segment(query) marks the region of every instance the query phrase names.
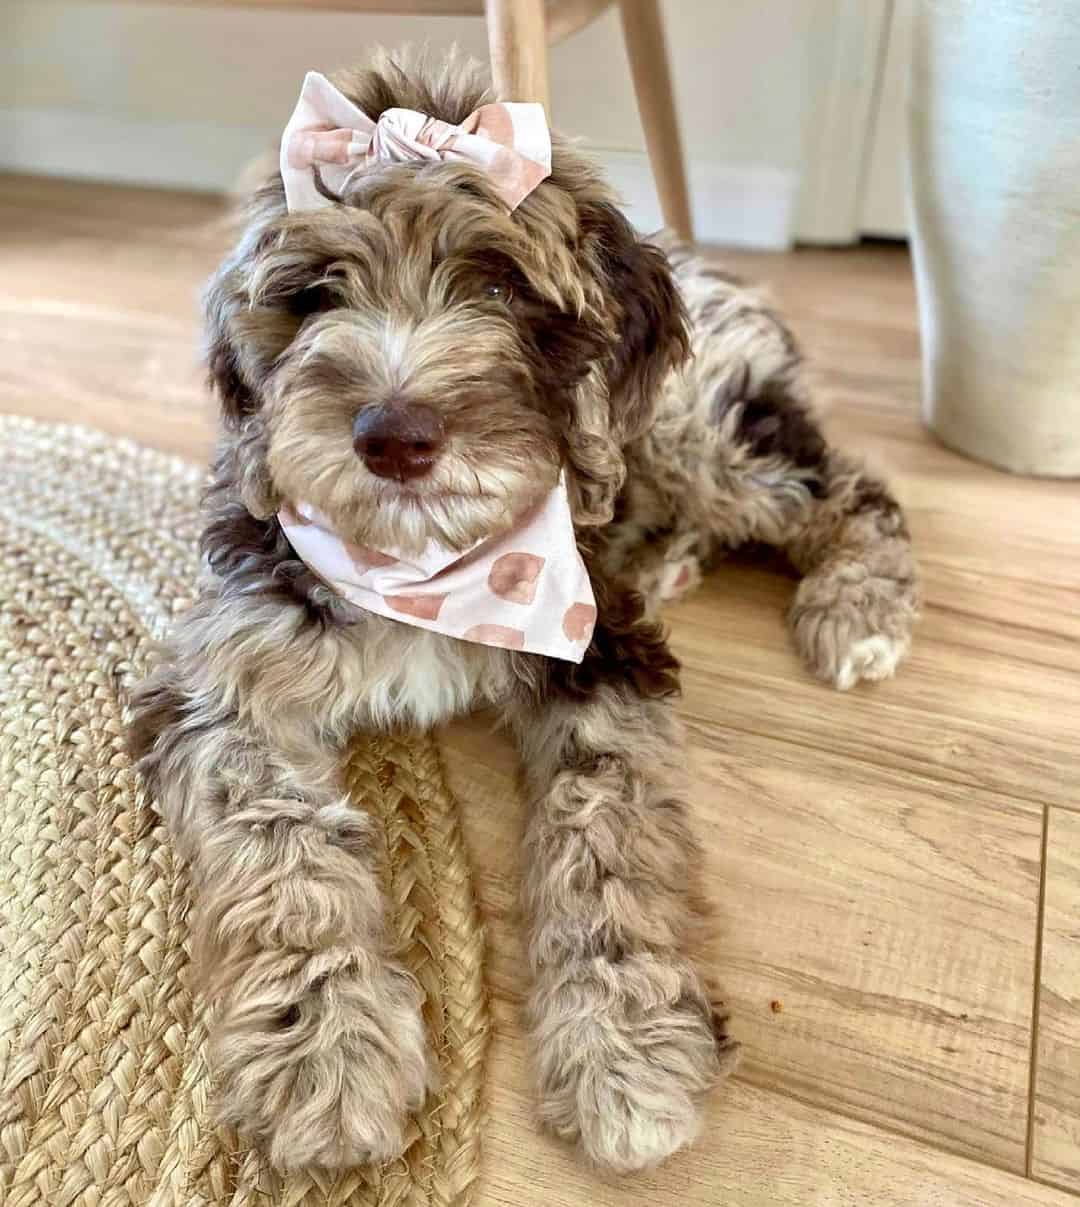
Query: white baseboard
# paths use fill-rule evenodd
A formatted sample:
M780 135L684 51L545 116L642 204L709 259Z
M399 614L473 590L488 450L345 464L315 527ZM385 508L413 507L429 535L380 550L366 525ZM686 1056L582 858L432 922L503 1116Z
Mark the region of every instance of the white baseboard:
M199 122L140 121L112 115L48 109L0 109L0 170L220 192L234 187L249 160L273 147L273 137L258 128Z
M107 180L146 185L219 191L233 188L249 160L272 149L275 135L260 128L192 122L140 121L104 114L29 108L0 109L0 170ZM697 161L687 165L696 237L702 242L782 250L791 246L799 184L797 172L765 165L731 164ZM643 152L591 149L625 202L629 218L645 233L660 228L662 221L648 158Z
M699 242L783 251L792 245L800 176L795 171L766 165L689 161L687 170L695 237ZM627 214L640 231L649 232L659 229L663 224L648 156L641 152L590 149L624 200Z

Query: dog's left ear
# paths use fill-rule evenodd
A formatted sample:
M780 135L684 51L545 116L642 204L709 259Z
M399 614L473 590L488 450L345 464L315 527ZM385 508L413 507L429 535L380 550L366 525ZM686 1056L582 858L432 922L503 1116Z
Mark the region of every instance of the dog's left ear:
M665 376L689 357L690 347L687 315L666 254L658 246L641 239L615 205L603 201L591 209L586 218L616 333L608 370L612 431L623 444L643 433L652 421L659 389Z

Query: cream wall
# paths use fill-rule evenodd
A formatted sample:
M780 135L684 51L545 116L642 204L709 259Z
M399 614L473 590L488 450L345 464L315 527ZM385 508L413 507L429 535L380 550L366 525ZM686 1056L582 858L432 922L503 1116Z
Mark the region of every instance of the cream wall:
M398 17L48 0L0 0L0 128L0 166L210 188L228 186L247 157L267 148L283 124L307 68L328 69L360 59L369 44L427 40L436 48L456 42L479 57L487 57L483 22L471 19ZM667 0L664 9L700 235L707 239L780 245L791 233L813 86L813 45L827 27L838 0ZM598 149L640 225L648 227L658 219L617 16L613 12L552 52L553 121Z

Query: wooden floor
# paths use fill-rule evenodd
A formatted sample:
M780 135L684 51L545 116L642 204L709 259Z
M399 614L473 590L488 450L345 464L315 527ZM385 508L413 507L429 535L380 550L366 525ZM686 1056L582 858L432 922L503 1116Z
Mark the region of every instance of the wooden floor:
M727 258L738 269L770 283L817 366L830 435L887 470L907 506L925 582L926 608L911 661L894 682L838 695L808 679L790 649L782 620L793 583L756 564L726 567L670 615L674 645L685 666L682 713L691 736L697 826L706 844L719 921L718 964L745 1054L740 1073L715 1096L702 1142L653 1175L620 1181L597 1176L533 1127L519 1011L523 954L515 903L521 810L510 749L479 720L454 726L444 741L453 780L463 801L489 939L496 1022L483 1207L655 1207L659 1204L789 1207L825 1204L1006 1206L1072 1203L1080 1192L1080 485L1013 479L959 458L935 444L919 424L918 344L912 281L905 251L873 248ZM0 410L84 422L201 460L210 449L212 424L196 363L196 291L221 249L220 203L201 197L0 177Z

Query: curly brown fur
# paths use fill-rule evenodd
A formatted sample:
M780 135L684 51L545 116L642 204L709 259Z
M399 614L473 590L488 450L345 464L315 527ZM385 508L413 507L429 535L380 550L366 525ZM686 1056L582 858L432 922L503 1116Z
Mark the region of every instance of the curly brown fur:
M918 590L908 534L900 508L884 486L851 457L829 448L813 415L796 341L778 316L753 291L734 278L707 268L685 249L671 245L669 255L689 311L694 355L682 371L671 373L662 386L652 427L625 450L628 470L616 520L599 532L599 557L608 573L642 592L649 612L692 587L723 552L749 542L766 542L785 552L802 577L790 617L795 643L811 671L840 689L891 675L910 647L910 632L918 611Z
M525 900L531 928L529 954L535 977L527 1003L540 1090L540 1118L560 1136L580 1142L590 1159L623 1172L656 1163L697 1136L703 1097L733 1062L734 1047L694 959L702 947L698 848L689 827L685 773L680 764L681 737L671 707L638 691L631 677L619 684L613 677L584 699L552 691L541 709L526 708L515 716L531 809L525 849ZM671 657L659 651L636 670L670 675Z
M917 600L904 519L884 488L825 445L808 407L793 340L778 319L738 282L636 238L588 160L556 138L552 176L509 216L475 168L445 163L377 167L353 179L340 203L315 213L287 213L277 176L254 196L245 232L207 290L208 362L224 416L203 541L206 571L199 602L178 624L166 660L135 696L132 743L195 879L197 962L211 1004L222 1116L263 1143L276 1165L337 1167L395 1156L432 1079L417 988L394 958L383 923L370 821L345 798L338 769L343 745L362 728L434 724L483 703L499 706L520 742L530 805L525 884L534 982L529 1002L543 1121L599 1163L624 1171L657 1162L697 1133L703 1097L728 1065L731 1048L699 963L703 913L673 698L679 670L653 614L658 598L683 590L722 549L752 540L777 544L805 575L791 616L796 642L813 671L840 686L889 673L905 650ZM498 531L554 484L562 466L599 610L596 634L580 667L455 640L359 610L339 597L296 557L274 516L285 500L314 502L347 540L417 549L433 537L459 549ZM433 470L407 488L372 474L352 450L354 416L391 398L438 408L448 441ZM472 68L380 57L373 69L339 76L336 83L370 115L401 105L457 122L485 98Z

